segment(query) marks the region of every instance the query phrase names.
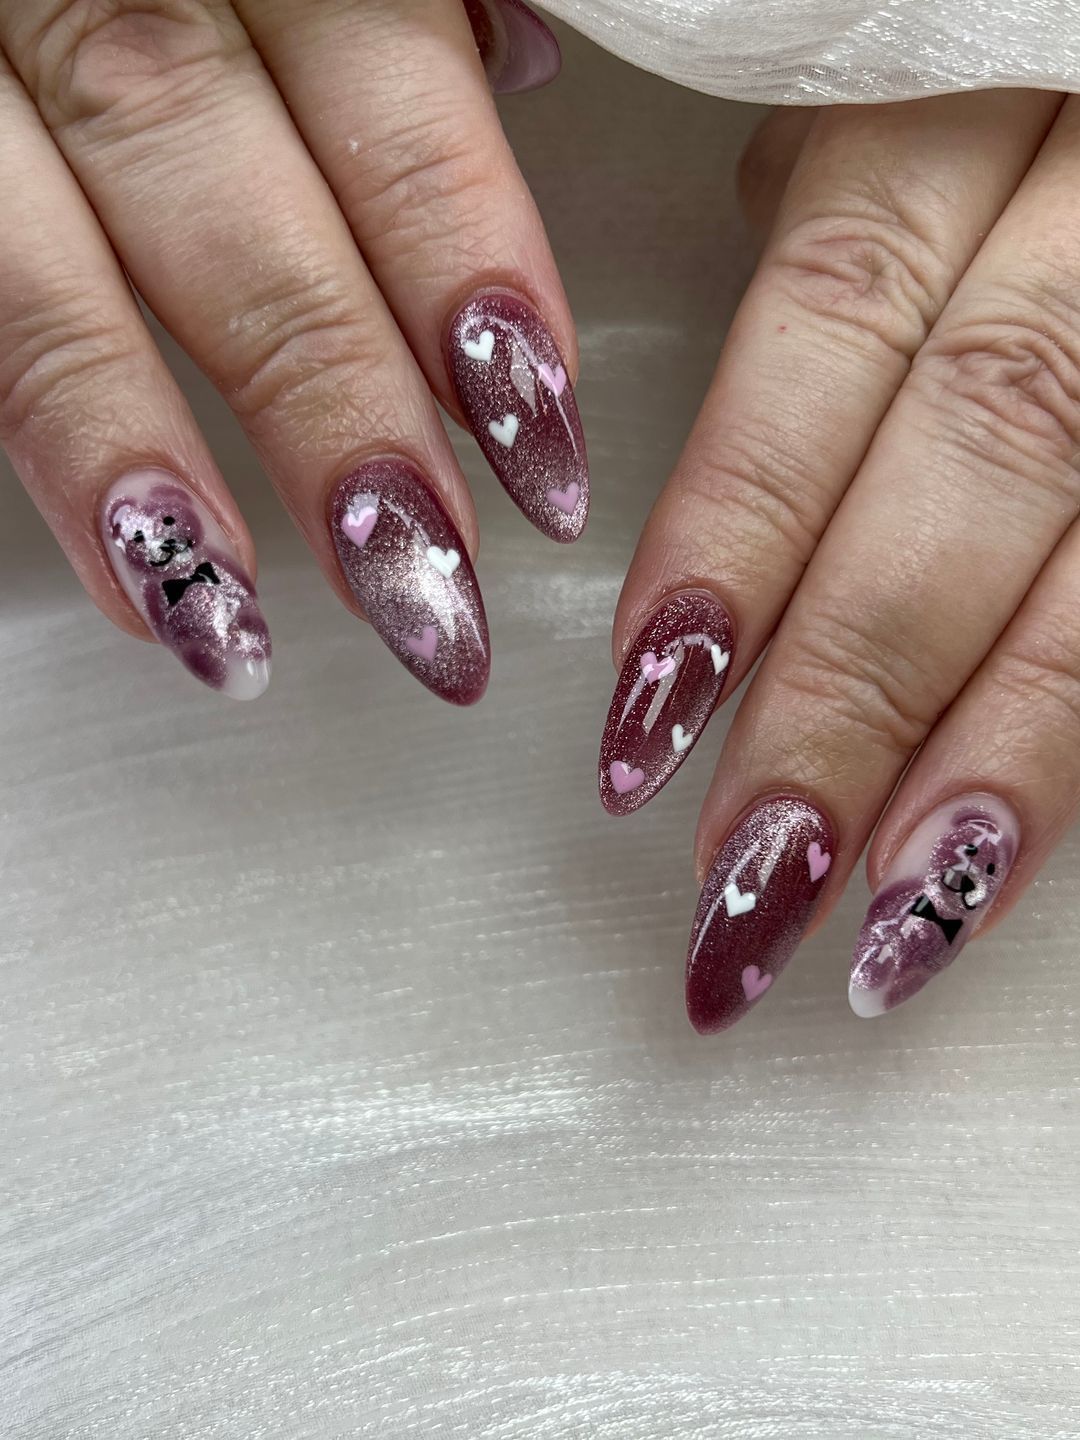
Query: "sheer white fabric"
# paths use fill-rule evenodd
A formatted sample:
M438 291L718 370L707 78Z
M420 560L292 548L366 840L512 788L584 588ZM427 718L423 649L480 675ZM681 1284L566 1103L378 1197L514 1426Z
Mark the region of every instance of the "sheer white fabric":
M870 0L545 0L544 8L629 62L701 91L746 101L803 105L905 99L935 93L993 87L1027 87L1080 91L1080 0Z

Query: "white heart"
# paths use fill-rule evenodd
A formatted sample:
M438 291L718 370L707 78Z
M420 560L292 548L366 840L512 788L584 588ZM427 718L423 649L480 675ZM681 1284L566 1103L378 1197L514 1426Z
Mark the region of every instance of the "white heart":
M489 432L495 440L508 449L513 446L519 427L519 421L516 415L511 413L504 416L502 422L490 421L488 428Z
M730 882L725 888L723 895L724 901L728 916L732 918L738 915L752 911L756 905L756 894L752 892L740 892L736 884Z
M426 552L426 557L431 565L441 573L447 579L451 578L461 562L461 555L454 549L444 550L436 546L430 546Z
M723 651L720 645L714 643L711 647L711 656L715 674L720 675L727 667L730 660L730 652Z
M671 735L673 748L676 753L680 753L690 747L693 742L693 736L685 731L681 724L675 724L672 729Z
M492 357L495 340L495 334L490 330L484 330L477 341L464 340L463 347L465 354L470 358L485 364L489 363Z

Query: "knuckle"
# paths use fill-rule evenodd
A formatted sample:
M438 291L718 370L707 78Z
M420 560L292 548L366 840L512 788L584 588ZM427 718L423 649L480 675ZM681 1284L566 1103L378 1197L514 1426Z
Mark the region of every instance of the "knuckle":
M924 341L947 299L952 280L949 265L932 241L922 237L891 206L881 201L852 207L854 213L800 219L780 235L767 260L774 280L795 304L821 322L835 326L837 330L909 363Z
M809 561L837 496L800 447L787 445L784 434L769 434L764 427L733 427L726 432L720 451L702 448L691 453L681 489L698 513L715 516L715 549L729 552L731 532L739 528L739 553L756 566L767 556L775 566L778 551L801 568Z
M776 682L799 707L809 705L818 717L822 755L850 751L854 741L905 761L921 742L946 701L911 654L890 639L890 626L853 606L838 606L829 613L819 614L801 636L798 647L787 655Z
M504 167L486 144L447 118L430 114L420 117L403 117L391 140L366 153L363 165L353 165L343 196L348 211L359 218L366 245L386 243L398 250L415 250L452 236L460 243L462 236L486 258L497 251L496 246L506 194L492 182ZM462 225L462 210L468 210L468 225Z
M10 442L29 430L46 428L57 420L66 425L75 424L74 416L84 413L98 414L112 395L122 393L132 363L138 363L138 347L129 325L102 311L93 300L71 296L35 308L32 323L0 330L0 437Z
M313 434L321 421L323 432L332 431L334 415L355 425L355 408L362 401L357 371L376 376L390 361L385 338L373 319L364 319L338 278L294 273L284 277L272 292L230 319L227 332L208 368L241 419L254 426L269 413L288 408L294 424L302 426L305 413L311 416Z
M1080 454L1080 278L1072 295L1009 289L979 302L981 308L939 329L916 358L910 378L914 390L939 418L941 428L980 463L989 462L1011 473L1049 472L1057 484L1075 488Z
M88 127L126 117L143 106L159 104L172 87L162 83L208 72L220 60L238 55L243 47L224 0L54 0L22 48L22 69L46 120L55 128Z
M1059 736L1073 749L1080 738L1080 651L1068 640L1075 637L1075 617L1070 606L1063 601L1057 614L1043 616L1038 639L1033 642L1029 639L1021 650L1005 640L994 661L993 677L999 703L1019 717L1021 729L1029 734L1033 745L1044 748L1047 734Z

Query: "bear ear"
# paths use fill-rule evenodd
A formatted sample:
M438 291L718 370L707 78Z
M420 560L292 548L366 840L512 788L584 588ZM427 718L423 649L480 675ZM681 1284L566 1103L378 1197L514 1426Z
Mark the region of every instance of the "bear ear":
M128 503L124 503L117 508L113 513L111 517L111 524L116 527L122 527L125 523L134 513L134 507Z

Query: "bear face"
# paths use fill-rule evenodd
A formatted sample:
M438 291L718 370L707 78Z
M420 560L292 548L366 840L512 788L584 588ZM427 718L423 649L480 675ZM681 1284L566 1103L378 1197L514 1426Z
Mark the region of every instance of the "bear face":
M110 528L114 542L132 571L143 576L171 577L180 576L190 569L194 555L203 541L203 528L192 507L178 505L175 491L168 493L151 492L145 501L136 503L125 501L116 507L110 518Z

